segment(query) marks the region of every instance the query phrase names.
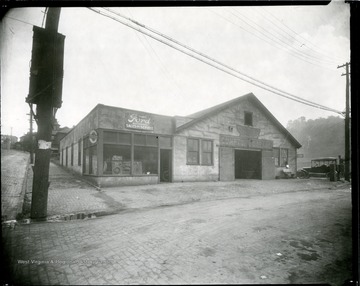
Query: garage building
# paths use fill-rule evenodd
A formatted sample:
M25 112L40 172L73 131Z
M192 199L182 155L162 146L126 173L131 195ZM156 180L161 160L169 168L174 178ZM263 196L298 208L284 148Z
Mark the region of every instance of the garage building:
M281 176L281 171L287 163L294 173L297 167L296 154L301 145L280 123L253 94L245 95L185 117L179 116L165 116L99 104L60 141L60 163L67 168L90 178L99 186L154 184L162 182L207 181L229 181L237 179L273 179Z

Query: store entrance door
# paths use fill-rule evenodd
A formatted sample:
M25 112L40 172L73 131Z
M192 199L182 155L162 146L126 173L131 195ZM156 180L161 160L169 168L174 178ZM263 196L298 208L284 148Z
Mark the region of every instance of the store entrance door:
M171 182L171 167L172 163L171 150L164 149L160 149L160 182Z

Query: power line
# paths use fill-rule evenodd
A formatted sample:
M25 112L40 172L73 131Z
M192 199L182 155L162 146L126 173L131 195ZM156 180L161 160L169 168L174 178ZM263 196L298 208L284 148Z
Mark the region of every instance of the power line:
M128 20L136 24L137 25L165 38L170 41L176 43L176 44L189 50L218 64L244 76L249 78L254 81L281 92L286 94L299 100L306 102L310 104L314 107L319 107L322 109L328 110L329 108L313 102L304 99L283 91L277 88L267 84L248 75L239 71L208 56L183 44L177 41L170 37L163 34L136 21L123 15L108 8L102 8L112 13ZM339 111L333 109L329 110L334 112L339 113Z
M265 36L276 42L281 42L278 44L284 45L297 54L304 57L308 58L310 60L316 61L320 63L321 64L334 65L338 62L337 61L324 59L321 59L317 56L311 55L306 53L302 50L299 50L289 43L288 41L293 42L289 38L281 34L274 34L270 29L266 29L261 26L255 21L248 17L242 14L237 10L235 9L230 9L232 10L242 17L246 18L249 21L253 23L265 32L260 32L257 28L249 24L249 23L242 19L239 20L241 20L255 29ZM302 43L294 37L287 33L292 38L297 42L298 42L303 45L305 45ZM270 20L270 22L274 24L277 28L279 26ZM275 38L273 39L271 38L267 35L271 35ZM282 37L287 40L285 41L278 36L282 36ZM230 13L237 17L239 17L233 13L231 11Z
M289 30L297 36L301 38L301 39L309 44L314 47L320 50L324 51L324 53L319 52L313 49L312 49L314 52L319 54L324 55L330 59L330 58L334 61L342 60L338 57L335 57L329 56L325 50L311 42L311 41L307 39L302 36L285 24L275 16L265 9L263 8L260 9L265 12L277 21L283 26ZM266 18L271 22L273 22L263 14L262 15Z
M158 54L151 44L151 43L148 39L144 34L142 35L145 40L145 41L150 48L150 51L147 47L142 40L140 36L139 37L137 33L136 34L141 43L145 48L148 53L152 56L155 55L155 57L157 60L158 61L163 73L167 78L168 82L169 82L173 83L180 92L181 94L181 90L174 78L171 75L171 74L163 63L160 56ZM129 10L128 13L132 16L131 12Z
M28 22L21 20L8 16L4 16L4 18L7 18L20 22L33 26L34 26L34 25Z
M234 22L228 18L218 13L211 10L214 13L221 17L227 21L240 28L263 41L264 41L273 46L277 48L283 49L291 55L301 60L313 65L330 70L329 68L314 62L311 62L312 58L308 59L302 57L309 57L296 50L292 51L292 47L290 47L290 51L287 43L279 39L278 38L274 39L273 38L269 36L269 31L263 32L258 29L239 17L239 16L231 12L230 13L258 32L263 35L262 37L246 29L240 25ZM285 43L287 46L283 45Z
M115 14L132 22L144 29L146 29L190 51L196 55L190 53L184 50L179 48L168 42L163 41L162 39L147 32L137 27L135 27L119 19L105 13L99 10L92 8L87 8L92 11L109 18L114 20L120 23L144 34L154 39L179 51L200 61L231 75L249 83L258 87L294 101L308 105L317 108L337 113L342 114L340 111L326 107L321 105L296 96L278 89L258 80L243 73L214 59L211 58L204 54L182 44L177 41L142 24L134 20L120 14L121 13L114 12L107 8L105 10ZM238 73L244 76L250 79L246 79L237 75ZM206 58L207 60L202 59ZM228 71L228 69L232 71ZM200 55L201 57L197 56Z

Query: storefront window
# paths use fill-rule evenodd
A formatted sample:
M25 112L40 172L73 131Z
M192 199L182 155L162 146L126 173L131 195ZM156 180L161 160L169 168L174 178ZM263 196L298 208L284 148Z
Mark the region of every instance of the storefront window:
M97 161L96 146L92 146L85 149L84 150L84 163L83 170L84 174L92 174L96 175L97 173Z
M118 133L119 137L119 143L122 144L131 144L131 134L129 133Z
M159 142L160 148L171 148L172 146L171 137L159 137Z
M146 145L149 146L158 146L158 136L148 135L146 137Z
M158 174L158 160L159 136L150 134L136 133L126 133L111 131L104 131L103 164L103 175L145 175ZM171 148L171 137L163 137L162 143L164 147Z
M74 144L72 144L71 147L71 166L75 165L74 164Z
M81 166L81 138L78 142L78 166Z
M134 134L134 144L137 145L146 145L146 136L141 134Z
M104 160L103 165L103 174L122 175L127 174L127 175L131 173L131 146L114 145L104 144L103 155Z
M158 173L157 168L158 170L158 152L157 148L152 147L140 146L136 146L135 145L134 150L133 175L134 174L156 174Z

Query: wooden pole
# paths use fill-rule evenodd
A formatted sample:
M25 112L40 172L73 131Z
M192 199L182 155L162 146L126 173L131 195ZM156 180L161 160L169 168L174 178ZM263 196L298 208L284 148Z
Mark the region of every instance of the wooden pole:
M37 139L38 145L35 154L35 158L34 173L32 194L31 213L31 218L38 220L45 220L47 216L48 186L49 188L49 173L51 150L52 120L53 113L52 98L52 90L49 88L49 92L37 103L36 114L38 125ZM57 32L60 14L60 8L49 8L47 15L45 29L50 31Z

